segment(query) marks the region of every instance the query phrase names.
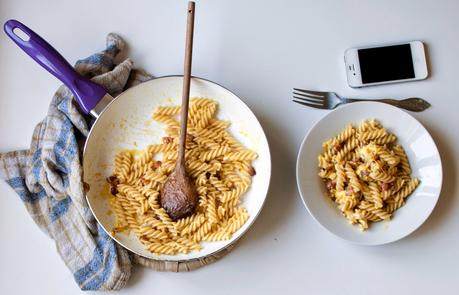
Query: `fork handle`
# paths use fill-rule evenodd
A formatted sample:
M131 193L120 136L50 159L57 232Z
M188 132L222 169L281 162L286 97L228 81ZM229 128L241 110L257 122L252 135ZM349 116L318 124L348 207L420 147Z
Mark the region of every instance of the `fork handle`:
M382 102L388 104L405 109L411 111L416 112L420 112L425 110L431 106L427 101L421 98L413 97L411 98L407 98L402 100L388 99L356 99L346 98L345 101L346 103L351 102L367 101Z

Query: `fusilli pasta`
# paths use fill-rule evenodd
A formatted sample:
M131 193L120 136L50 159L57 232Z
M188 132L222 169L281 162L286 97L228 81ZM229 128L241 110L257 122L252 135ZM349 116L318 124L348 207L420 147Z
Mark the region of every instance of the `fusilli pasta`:
M323 143L323 153L318 156L319 175L325 182L331 198L337 203L339 209L351 224L358 224L361 230L368 229L369 223L384 220L389 220L394 212L404 204L407 197L415 190L419 183L419 179L411 177L411 168L405 151L399 144L395 144L397 137L389 132L378 122L373 120L363 122L356 128L349 125L339 134ZM218 239L216 234L209 237L213 239Z
M178 131L180 124L176 117L180 112L180 106L157 107L153 115L153 119L164 124L167 136L163 138L162 143L149 145L145 151L120 151L115 158L114 175L108 178L113 196L111 203L116 215L116 223L112 233L116 234L125 231L133 231L147 250L155 254L174 255L180 253L187 253L201 249L200 241L213 241L228 240L247 220L249 216L246 210L240 206L242 195L249 189L255 170L250 163L258 157L255 152L247 149L228 132L229 122L218 120L216 116L218 106L215 101L205 98L191 99L188 118L188 130L185 156L188 173L194 179L199 198L198 210L192 216L173 221L159 203L160 191L168 176L174 169L177 156Z

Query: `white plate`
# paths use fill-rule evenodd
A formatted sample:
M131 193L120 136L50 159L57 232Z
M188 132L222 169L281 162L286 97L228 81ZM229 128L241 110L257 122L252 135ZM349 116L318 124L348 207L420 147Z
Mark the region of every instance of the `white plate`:
M345 105L331 112L314 125L305 138L301 146L297 160L297 183L304 204L315 220L329 231L339 237L351 242L364 245L376 245L388 243L398 240L408 235L421 226L431 213L435 206L440 194L442 183L442 168L440 156L436 146L432 138L425 128L413 117L407 113L395 107L386 104L371 102L362 102ZM396 211L390 221L373 223L367 231L361 232L357 226L350 225L346 219L342 216L334 202L329 198L323 181L319 178L317 157L322 151L322 143L340 132L348 123L358 124L367 119L375 119L381 122L387 129L398 137L398 141L405 149L413 171L413 175L421 180L420 184L413 194L409 196L405 205Z
M180 105L182 89L182 77L173 76L155 79L141 84L124 92L112 103L106 109L96 122L86 143L84 158L84 180L89 184L91 189L87 194L87 200L96 218L109 234L115 223L115 215L110 208L108 194L103 192L107 186L105 178L112 174L113 165L115 154L122 149L145 149L148 145L161 142L161 138L165 135L163 125L152 120L152 113L157 106ZM112 237L124 247L144 257L160 260L180 261L200 258L216 252L232 243L244 234L258 215L264 203L269 186L271 171L271 161L268 143L263 130L255 116L247 106L235 95L228 90L212 82L198 78L192 78L191 83L190 96L211 98L219 103L217 118L231 121L230 132L247 147L258 153L258 158L252 163L257 173L253 178L253 182L248 192L243 196L241 205L247 209L250 217L243 227L233 234L232 240L217 242L204 242L202 251L175 255L155 255L145 250L134 234L118 234Z

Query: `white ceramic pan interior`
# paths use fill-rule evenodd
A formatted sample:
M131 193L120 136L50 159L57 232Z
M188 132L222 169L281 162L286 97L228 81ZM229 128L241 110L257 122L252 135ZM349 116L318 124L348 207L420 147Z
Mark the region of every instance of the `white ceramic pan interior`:
M88 202L97 220L109 234L114 226L116 217L109 203L108 187L105 179L112 174L114 159L117 152L126 149L144 149L150 144L159 143L165 134L163 125L152 120L152 112L159 106L181 105L182 77L178 76L171 76L156 79L143 83L126 91L119 96L105 109L96 122L91 131L86 143L83 160L84 174L84 181L90 185L90 189L87 195ZM200 258L216 252L226 247L242 236L253 223L263 206L267 193L270 180L271 168L271 163L268 143L263 130L256 117L246 105L235 95L226 89L212 82L198 78L192 78L191 82L190 97L205 97L217 101L219 105L218 118L231 121L230 132L247 147L258 153L258 159L252 163L257 173L253 178L253 182L248 192L243 196L241 205L247 209L250 216L244 226L235 233L231 240L216 242L203 242L203 247L202 251L175 255L156 255L147 251L134 234L119 233L111 237L128 250L148 258L160 260L180 261Z

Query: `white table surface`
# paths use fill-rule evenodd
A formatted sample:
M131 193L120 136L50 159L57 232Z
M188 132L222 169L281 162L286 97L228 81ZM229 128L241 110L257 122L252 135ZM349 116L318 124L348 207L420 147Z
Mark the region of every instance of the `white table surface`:
M458 154L459 139L458 131L459 7L459 1L356 1L251 1L233 0L229 1L203 0L197 4L193 74L210 79L227 87L243 98L259 118L270 141L273 159L272 183L267 202L259 218L232 253L217 263L190 273L160 273L137 267L122 294L295 294L451 294L459 292L459 249ZM444 186L438 205L426 223L412 235L392 244L376 247L355 246L337 239L315 223L301 203L295 181L295 161L298 148L308 129L327 112L298 106L290 101L292 87L332 90L344 95L360 97L399 97L418 96L428 99L434 106L425 112L414 114L430 131L440 150L444 167ZM19 0L12 1L0 0L0 23L12 17L21 20L45 37L72 63L103 48L106 34L113 31L122 35L129 44L129 54L135 63L157 76L182 73L186 1L128 1L90 0L70 1L48 0L35 1ZM80 294L71 274L57 255L52 241L45 236L31 220L17 195L4 182L0 182L0 294ZM45 115L50 98L60 83L39 67L2 34L0 40L0 151L27 148L35 125ZM348 88L345 78L342 52L350 46L420 39L427 43L431 75L426 81L360 89Z

